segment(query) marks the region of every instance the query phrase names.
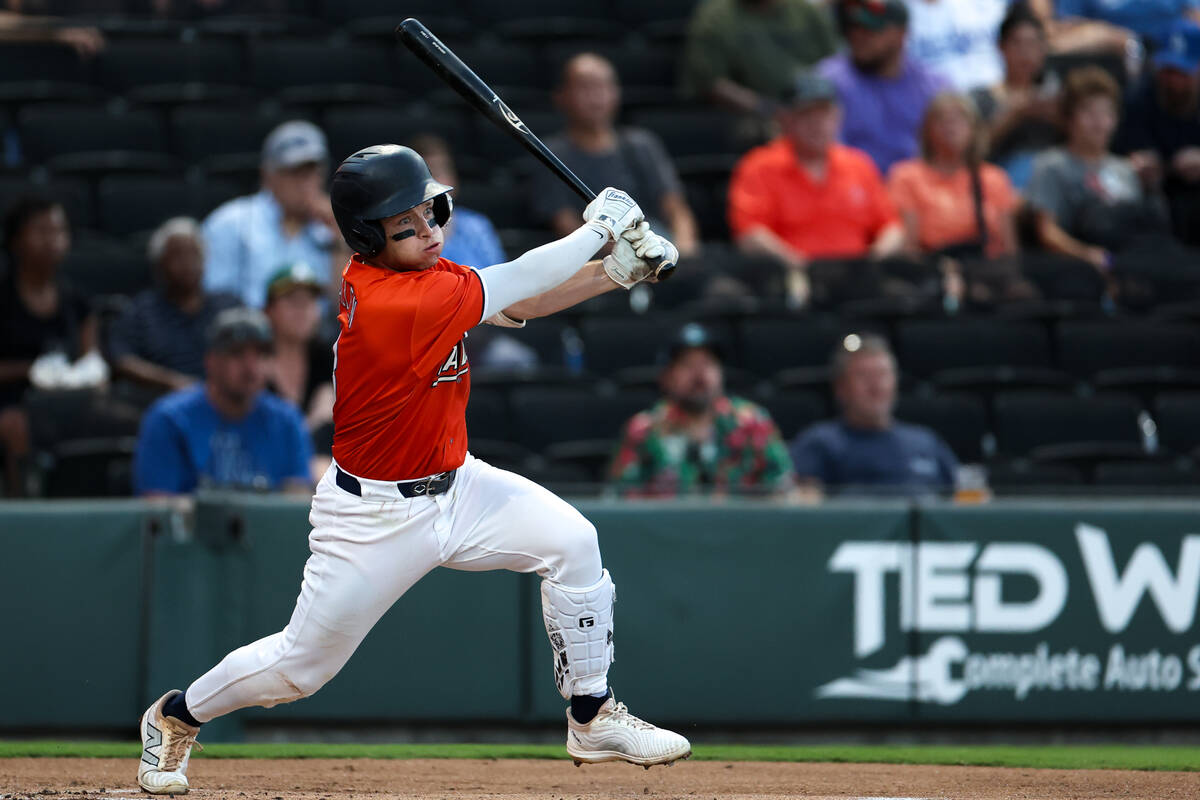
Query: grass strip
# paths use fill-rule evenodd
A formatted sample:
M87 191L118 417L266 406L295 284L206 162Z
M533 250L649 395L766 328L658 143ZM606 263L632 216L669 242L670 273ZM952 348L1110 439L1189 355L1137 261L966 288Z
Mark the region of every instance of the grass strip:
M1053 746L800 746L697 745L692 758L706 761L880 763L1075 769L1112 769L1200 771L1200 748L1114 745ZM212 743L193 755L199 758L264 759L359 758L402 759L426 758L523 759L567 759L565 751L560 745L480 744L365 744L275 743L228 744ZM138 759L139 749L136 743L116 742L0 741L0 758L33 757L94 757Z

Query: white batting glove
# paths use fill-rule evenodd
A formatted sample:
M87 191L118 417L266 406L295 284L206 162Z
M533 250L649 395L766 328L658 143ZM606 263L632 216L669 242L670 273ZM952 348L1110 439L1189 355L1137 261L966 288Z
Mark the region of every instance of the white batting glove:
M607 231L610 240L615 242L627 229L641 221L644 215L641 209L627 192L607 186L588 204L583 213L584 222L597 224Z
M679 259L678 250L669 240L651 231L648 222L643 221L621 234L610 255L605 256L602 263L606 273L613 281L628 289L638 282L656 277L656 270L664 263L677 264Z

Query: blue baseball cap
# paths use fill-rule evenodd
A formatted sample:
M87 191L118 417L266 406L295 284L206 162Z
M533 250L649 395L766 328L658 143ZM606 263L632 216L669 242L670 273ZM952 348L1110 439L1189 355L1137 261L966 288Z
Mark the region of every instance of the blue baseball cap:
M1156 68L1173 68L1189 74L1195 72L1200 64L1200 25L1189 19L1181 19L1173 23L1159 40L1153 56L1153 60Z

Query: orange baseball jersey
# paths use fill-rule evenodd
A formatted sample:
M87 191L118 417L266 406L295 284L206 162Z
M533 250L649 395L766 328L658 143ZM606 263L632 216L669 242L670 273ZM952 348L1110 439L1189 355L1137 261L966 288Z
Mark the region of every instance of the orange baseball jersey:
M340 467L362 478L390 481L412 480L461 467L467 451L465 411L471 383L464 344L466 332L480 322L484 301L483 283L476 271L441 258L433 267L423 271L398 272L366 265L353 256L343 271L339 303L340 334L335 345L334 386L335 390L333 455Z

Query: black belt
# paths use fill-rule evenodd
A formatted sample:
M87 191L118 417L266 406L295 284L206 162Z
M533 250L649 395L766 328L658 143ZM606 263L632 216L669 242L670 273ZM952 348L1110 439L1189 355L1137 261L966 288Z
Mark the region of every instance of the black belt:
M428 478L415 481L399 482L394 484L401 495L406 498L437 495L445 493L453 486L457 470L452 470ZM336 467L336 485L349 493L362 497L361 483L353 476Z

